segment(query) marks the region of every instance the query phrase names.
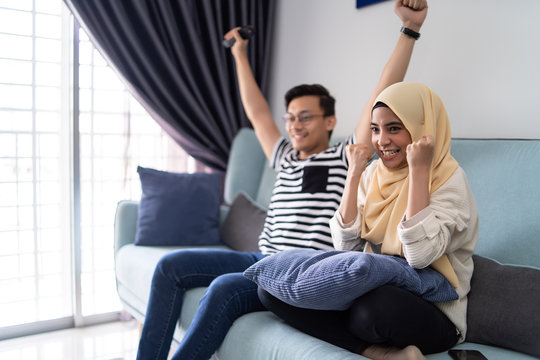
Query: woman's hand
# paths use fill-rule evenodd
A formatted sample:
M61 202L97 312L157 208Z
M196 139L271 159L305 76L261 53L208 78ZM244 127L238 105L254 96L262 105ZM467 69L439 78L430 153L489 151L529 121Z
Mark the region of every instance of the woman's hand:
M351 144L346 147L346 153L348 161L348 170L343 193L339 208L338 210L342 218L344 224L349 223L355 219L358 213L357 202L357 197L358 189L362 173L363 173L372 155L367 144Z
M434 153L434 140L432 136L423 136L420 140L413 142L407 146L407 160L409 168L409 187L408 202L406 212L406 219L409 219L429 205L430 199L429 185L431 164L432 164Z
M351 144L346 147L346 153L349 164L349 173L353 176L360 176L365 169L372 155L367 144Z
M434 152L434 140L432 136L423 136L421 139L408 145L406 150L407 154L407 160L410 171L419 170L426 170L429 172L433 160Z
M396 0L395 7L395 12L402 21L404 26L410 28L418 33L427 15L428 6L426 0Z

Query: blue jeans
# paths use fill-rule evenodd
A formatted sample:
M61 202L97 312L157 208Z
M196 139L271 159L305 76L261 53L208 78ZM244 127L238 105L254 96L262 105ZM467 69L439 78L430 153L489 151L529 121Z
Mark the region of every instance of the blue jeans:
M197 311L191 324L172 359L209 359L221 344L233 322L239 317L246 313L265 310L258 297L256 284L244 277L241 272L265 256L260 253L248 253L229 250L207 249L187 249L173 252L166 255L160 260L154 272L150 295L138 349L137 360L166 360L169 352L173 334L180 316L184 294L186 290L197 287L209 287L201 300Z

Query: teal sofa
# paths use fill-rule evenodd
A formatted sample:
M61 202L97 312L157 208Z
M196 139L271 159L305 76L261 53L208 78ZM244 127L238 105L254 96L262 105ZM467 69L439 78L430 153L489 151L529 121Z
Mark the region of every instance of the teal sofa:
M454 139L452 143L452 153L466 171L478 205L480 220L480 233L476 253L504 264L513 264L540 270L540 140L494 140ZM214 358L225 360L264 360L268 359L281 360L322 359L349 360L365 358L309 336L287 325L270 312L258 312L242 316L234 324ZM138 203L134 201L121 201L117 208L115 223L115 257L118 294L126 310L143 323L150 287L151 279L156 263L164 254L183 247L151 247L134 245L136 230ZM225 179L224 198L226 204L231 204L238 192L245 192L261 206L268 206L275 174L269 167L253 131L249 129L242 129L234 140ZM205 288L198 288L187 291L174 340L180 341L185 329L189 326ZM480 351L489 359L534 359L535 357L516 351L491 345L467 342L457 346L458 349L475 349ZM429 355L427 359L451 359L447 353ZM532 321L540 321L537 309L530 309ZM221 209L221 221L225 218L228 208L225 204ZM540 333L537 340L540 348Z

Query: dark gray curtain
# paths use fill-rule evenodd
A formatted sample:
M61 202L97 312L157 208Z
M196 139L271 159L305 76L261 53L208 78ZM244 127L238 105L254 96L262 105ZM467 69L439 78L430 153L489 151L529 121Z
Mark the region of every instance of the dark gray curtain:
M122 77L132 93L170 136L193 157L208 166L221 171L225 170L232 140L239 129L251 125L245 116L238 92L233 59L229 49L222 47L223 34L235 26L254 25L255 33L248 48L248 53L256 79L264 94L267 90L267 73L275 0L64 0L77 20L109 63Z

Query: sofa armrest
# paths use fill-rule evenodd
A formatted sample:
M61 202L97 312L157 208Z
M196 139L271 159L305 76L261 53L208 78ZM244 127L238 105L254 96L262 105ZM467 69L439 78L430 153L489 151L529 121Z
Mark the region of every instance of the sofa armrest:
M230 206L223 204L221 206L220 204L219 215L219 227L221 228L227 216L230 209Z
M115 255L122 246L129 244L133 244L135 240L136 232L139 202L130 200L122 200L117 205L115 216L114 229L114 237ZM221 227L229 211L229 206L225 205L220 205L219 222L219 226Z
M114 237L115 255L121 247L125 245L134 243L135 239L137 222L139 201L123 200L118 203L115 215L114 232Z

